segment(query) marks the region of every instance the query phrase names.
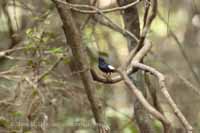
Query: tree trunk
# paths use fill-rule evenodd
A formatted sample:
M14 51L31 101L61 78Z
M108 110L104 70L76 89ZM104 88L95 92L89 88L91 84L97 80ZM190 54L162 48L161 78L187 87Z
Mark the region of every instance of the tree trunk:
M80 76L84 86L86 93L88 97L89 103L90 101L92 111L96 122L99 129L101 129L104 123L103 115L102 114L101 107L97 102L94 97L95 93L94 94L95 87L90 73L88 56L87 55L82 44L81 36L81 32L80 31L77 27L76 23L68 6L65 5L53 0L53 1L56 5L57 9L63 23L63 30L64 30L68 45L71 47L72 53L74 57L75 63L76 61L76 67L77 65L80 72Z

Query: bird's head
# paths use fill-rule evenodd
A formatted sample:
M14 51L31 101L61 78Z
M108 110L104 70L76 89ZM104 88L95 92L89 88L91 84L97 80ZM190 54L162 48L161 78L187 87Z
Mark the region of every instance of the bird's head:
M99 62L100 63L104 63L106 61L101 57L98 58Z

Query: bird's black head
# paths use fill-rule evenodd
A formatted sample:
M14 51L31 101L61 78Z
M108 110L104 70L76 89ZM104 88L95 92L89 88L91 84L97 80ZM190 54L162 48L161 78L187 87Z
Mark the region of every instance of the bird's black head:
M99 62L100 63L105 63L105 60L101 57L98 58Z

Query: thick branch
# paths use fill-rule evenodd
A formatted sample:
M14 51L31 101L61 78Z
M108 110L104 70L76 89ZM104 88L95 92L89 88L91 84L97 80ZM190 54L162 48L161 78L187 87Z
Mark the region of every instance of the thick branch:
M151 105L148 103L143 95L139 90L128 77L126 73L122 71L119 71L119 72L123 78L125 83L132 92L138 99L147 111L159 120L166 124L167 125L169 129L170 124L168 120L166 119L164 115L163 115L158 111Z
M11 42L10 47L9 45L8 49L12 49L15 45L17 45L18 42L16 38L15 33L13 28L10 13L9 15L7 8L6 10L7 1L5 0L1 1L3 2L2 9L7 19L9 34L9 35Z
M153 20L156 16L157 12L157 0L151 0L151 6L152 6L151 8L150 15L147 16L147 19L145 23L146 23L144 26L144 27L140 36L140 39L138 43L137 47L136 47L130 52L130 56L129 57L125 63L123 67L125 70L131 62L133 58L139 50L143 47L145 39L150 27Z
M95 90L94 84L92 82L92 78L88 66L89 68L89 64L87 54L86 54L84 49L82 43L80 32L77 27L72 16L70 9L59 2L55 1L57 0L52 0L55 4L57 8L59 14L63 23L63 29L65 33L66 38L69 45L71 47L72 53L79 69L80 70L85 70L81 72L80 73L81 79L83 83L84 87L88 97L88 99L91 105L92 111L94 115L95 120L98 125L100 124L102 126L103 123L104 125L103 118L103 117L100 109L95 100L94 93L92 90Z
M154 75L158 78L161 89L161 91L167 100L169 104L173 110L175 114L179 119L180 121L183 125L187 131L187 133L192 133L193 128L192 127L181 112L178 108L176 104L174 102L167 90L167 88L165 84L165 79L164 75L156 70L156 69L146 65L142 64L138 62L132 62L132 66L135 67L136 67L142 70L147 71Z

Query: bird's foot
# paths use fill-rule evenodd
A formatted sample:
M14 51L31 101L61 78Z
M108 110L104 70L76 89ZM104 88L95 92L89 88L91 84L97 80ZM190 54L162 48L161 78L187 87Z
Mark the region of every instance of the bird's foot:
M105 76L107 80L111 80L111 73L107 73Z

